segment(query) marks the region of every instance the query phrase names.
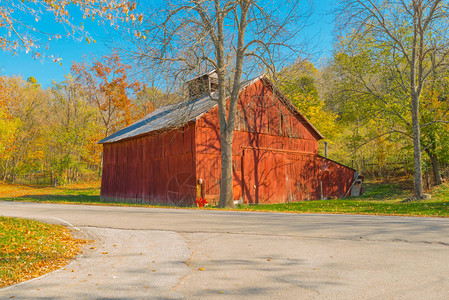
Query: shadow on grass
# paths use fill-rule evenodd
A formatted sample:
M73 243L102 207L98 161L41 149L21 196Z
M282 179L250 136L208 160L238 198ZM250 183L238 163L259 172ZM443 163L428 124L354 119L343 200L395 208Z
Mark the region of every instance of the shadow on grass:
M408 197L412 190L401 187L399 184L372 183L364 183L364 194L361 196L353 198L351 199L370 200L395 200Z
M101 201L99 195L90 195L82 194L78 195L76 194L60 195L47 194L45 195L27 195L16 197L8 197L0 198L0 201L27 202L46 203L83 204L105 205L114 206L129 206L150 207L173 208L174 206L157 204L143 203L119 202L113 202Z
M100 201L100 196L96 195L87 195L83 194L77 195L53 195L28 195L17 197L13 197L1 198L1 200L8 201L20 201L43 202L63 202L84 203L105 203Z

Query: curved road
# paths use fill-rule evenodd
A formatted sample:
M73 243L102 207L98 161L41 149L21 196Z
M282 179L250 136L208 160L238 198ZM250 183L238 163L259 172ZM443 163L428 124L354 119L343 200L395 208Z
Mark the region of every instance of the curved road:
M308 299L351 298L376 299L449 299L449 219L400 217L338 215L316 215L127 207L44 204L12 202L0 202L0 215L37 219L47 222L73 226L75 231L96 241L94 245L89 245L80 257L62 269L35 280L0 290L0 298L117 298L193 299L200 298Z

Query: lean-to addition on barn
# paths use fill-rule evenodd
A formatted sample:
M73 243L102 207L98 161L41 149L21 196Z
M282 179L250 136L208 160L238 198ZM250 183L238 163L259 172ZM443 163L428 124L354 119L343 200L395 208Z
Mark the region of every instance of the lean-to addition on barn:
M218 201L220 185L220 141L217 103L212 99L215 75L213 71L190 82L191 95L200 94L204 95L185 102L166 106L153 112L141 120L100 141L104 147L101 197L106 200L165 204L187 206L193 205L196 197L203 194L209 202ZM233 145L234 199L245 204L280 203L344 196L350 187L354 177L355 170L318 155L318 141L323 137L317 130L292 104L285 96L276 89L267 77L262 76L243 84L240 93Z

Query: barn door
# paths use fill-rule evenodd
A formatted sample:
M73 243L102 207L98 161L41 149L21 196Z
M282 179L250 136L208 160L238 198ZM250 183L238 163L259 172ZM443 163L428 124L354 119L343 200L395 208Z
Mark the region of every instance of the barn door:
M245 204L281 203L286 202L286 182L285 161L283 153L256 149L249 149L244 151L243 162L243 187Z

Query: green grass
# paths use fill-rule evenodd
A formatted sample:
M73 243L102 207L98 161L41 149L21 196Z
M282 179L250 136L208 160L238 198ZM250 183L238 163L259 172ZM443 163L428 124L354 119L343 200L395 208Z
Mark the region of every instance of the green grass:
M49 187L21 185L14 185L2 183L0 181L0 200L9 201L41 202L77 203L100 203L100 183L98 182L82 184L75 184L63 187Z
M68 229L62 226L46 224L35 221L15 218L0 217L0 287L16 283L39 276L59 268L79 252L79 245L86 241L73 239Z
M403 202L412 194L411 190L402 189L399 185L392 184L372 183L367 183L365 186L365 193L361 197L329 200L320 200L280 204L268 204L245 206L247 205L239 205L237 209L251 211L270 211L285 212L308 213L368 214L373 215L395 215L418 216L449 217L449 185L445 184L438 187L433 191L432 199L419 201Z
M239 205L234 209L248 211L263 211L305 213L328 213L351 214L394 215L419 216L449 217L449 184L443 184L432 191L432 199L423 201L402 202L412 195L412 190L402 188L397 184L373 183L364 183L365 193L361 197L329 200L320 200L281 204ZM122 203L105 203L100 201L99 183L76 185L65 187L52 188L48 187L44 188L24 186L0 184L0 200L16 201L47 202L104 205L139 206L156 207L161 207L153 205Z

